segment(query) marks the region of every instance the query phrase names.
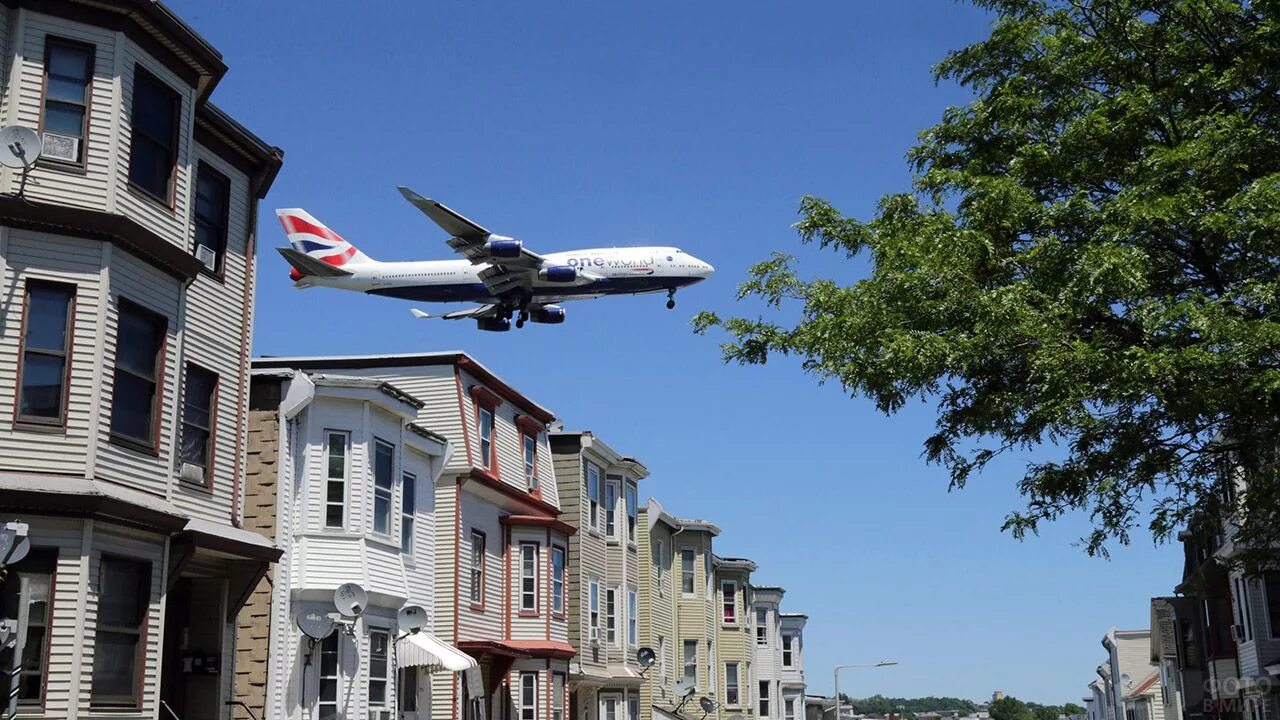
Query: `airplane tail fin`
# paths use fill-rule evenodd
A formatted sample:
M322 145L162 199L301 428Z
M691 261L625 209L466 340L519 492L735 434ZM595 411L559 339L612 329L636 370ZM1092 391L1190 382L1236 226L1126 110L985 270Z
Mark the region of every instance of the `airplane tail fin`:
M282 252L293 267L290 275L296 281L307 275L333 276L314 271L320 263L336 268L357 264L373 262L371 258L301 208L276 209L293 250L299 255L318 262L310 263L305 261L295 262L297 255Z

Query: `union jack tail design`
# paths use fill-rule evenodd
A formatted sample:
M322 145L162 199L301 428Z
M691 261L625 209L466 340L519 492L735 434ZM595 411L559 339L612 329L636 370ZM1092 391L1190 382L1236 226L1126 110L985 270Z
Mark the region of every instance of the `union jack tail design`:
M304 210L297 208L289 208L276 211L291 244L296 250L336 267L371 262L372 260L354 246ZM302 272L295 268L291 270L290 277L296 281L304 277Z

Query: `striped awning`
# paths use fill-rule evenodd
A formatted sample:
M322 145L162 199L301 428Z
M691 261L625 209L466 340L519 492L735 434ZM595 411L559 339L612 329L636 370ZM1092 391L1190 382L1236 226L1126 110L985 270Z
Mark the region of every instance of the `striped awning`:
M476 661L470 656L451 646L425 631L420 631L407 635L399 640L396 647L398 665L402 667L418 666L425 667L430 671L443 670L458 672L477 667Z

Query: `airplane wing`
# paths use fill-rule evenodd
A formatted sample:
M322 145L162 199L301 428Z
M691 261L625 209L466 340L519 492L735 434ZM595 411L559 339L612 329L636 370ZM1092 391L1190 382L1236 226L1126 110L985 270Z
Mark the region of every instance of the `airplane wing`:
M423 319L434 318L452 320L470 318L476 319L493 316L497 314L499 310L498 306L494 304L487 304L441 314L435 314L427 313L417 309L411 309L411 313L415 317Z
M496 235L437 201L423 197L407 187L399 186L399 190L405 198L439 226L451 235L447 244L474 264L488 264L506 270L496 275L503 276L517 272L527 277L523 280L531 285L533 272L544 265L546 258L525 248L512 238ZM491 242L505 243L508 249L518 248L518 253L509 256L495 257L491 252ZM509 281L513 279L500 277L495 279ZM489 279L484 282L489 286Z

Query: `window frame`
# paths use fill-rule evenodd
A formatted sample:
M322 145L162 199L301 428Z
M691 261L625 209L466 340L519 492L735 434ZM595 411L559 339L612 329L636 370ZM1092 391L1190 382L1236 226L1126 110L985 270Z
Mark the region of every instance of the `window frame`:
M637 648L639 644L638 631L638 589L634 586L628 586L626 590L626 625L627 647L631 649Z
M654 542L653 552L656 557L654 583L658 590L659 596L665 597L667 593L666 582L665 559L665 553L666 541L662 538L657 538Z
M206 463L204 467L204 485L195 485L209 491L213 490L214 471L216 460L216 439L218 404L221 387L221 376L213 370L188 360L184 369L182 395L182 410L179 420L180 432L178 436L178 454L180 463L188 463L182 456L183 441L188 423L207 432L205 453ZM190 385L190 378L192 370L212 376L213 381L209 401L209 428L201 428L186 420L186 411ZM191 487L194 483L186 482L184 486Z
M697 652L698 640L694 639L685 639L682 643L682 681L690 681L694 687L697 687L698 681L698 673ZM692 646L692 660L690 657L689 651ZM692 667L692 678L689 671Z
M486 607L487 561L487 536L483 531L473 528L470 533L471 547L471 566L469 572L470 583L469 592L470 607L473 611L484 612ZM478 548L479 567L476 567L477 550ZM478 593L479 600L475 599ZM479 538L478 547L476 542Z
M584 481L587 491L589 515L588 526L592 531L597 533L601 532L599 513L599 508L601 497L601 468L593 462L585 460Z
M324 512L321 519L321 527L325 530L346 531L348 515L347 510L349 502L351 466L352 435L351 431L327 428L323 430L325 436L324 469ZM333 440L335 436L343 437L343 474L340 479L331 477ZM330 486L336 483L342 483L342 500L334 501L329 498ZM336 505L341 513L341 523L337 525L329 525L329 510Z
M624 502L627 526L626 537L629 546L634 548L637 541L638 513L638 486L634 480L626 479L624 487Z
M538 720L538 691L538 671L520 671L519 676L519 703L517 707L518 715L518 720ZM531 701L526 697L526 693L531 693Z
M604 486L604 533L607 539L614 542L619 541L621 537L617 520L617 506L620 499L622 479L620 475L611 475L607 474Z
M551 720L565 720L564 710L568 694L567 681L567 674L563 672L553 671L551 674L551 681L552 685L549 706Z
M780 636L780 643L782 658L782 667L786 668L790 668L794 667L794 654L795 634L783 632Z
M738 583L734 580L721 580L721 621L724 626L735 626L739 624L738 599Z
M115 331L116 345L112 360L112 396L108 424L109 431L108 436L110 442L155 456L159 456L164 403L168 341L169 317L120 295L117 299ZM125 312L136 313L158 325L159 343L153 357L153 378L149 381L154 384L150 422L150 439L137 438L117 431L114 426L114 418L118 387L115 376L119 372L134 373L122 369L119 363L119 347L121 318Z
M756 608L756 646L768 644L768 608Z
M368 670L366 680L366 700L370 713L389 713L394 707L394 702L387 702L393 695L394 681L393 642L393 635L387 627L370 626L366 632L369 639L368 664ZM380 676L375 676L373 668L374 656L374 637L379 635L385 638L384 673ZM383 683L383 699L381 703L375 704L372 699L374 682Z
M726 661L724 664L725 694L725 705L733 707L740 707L742 699L740 665L739 661ZM731 669L733 681L730 683Z
M126 175L128 188L133 192L160 204L171 212L176 208L176 191L181 152L182 114L183 99L181 94L175 90L166 82L140 64L135 63L133 80L129 98L130 106L130 149ZM151 142L161 144L160 140L149 136L133 122L139 80L143 76L168 92L172 97L173 127L169 179L166 197L162 197L134 181L132 171L134 159L135 135L140 132Z
M52 34L46 32L44 39L40 113L37 129L42 141L46 132L52 132L48 130L46 120L48 104L52 102L64 105L75 105L65 100L54 100L49 97L49 83L52 48L59 45L69 49L86 51L88 55L85 71L86 79L84 87L82 104L83 112L78 158L74 161L42 156L39 162L55 167L84 172L87 168L88 148L95 83L96 59L96 44ZM54 135L64 135L54 131Z
M374 535L386 539L391 539L395 535L391 519L395 515L397 448L394 444L375 436L373 440L373 451L370 455L373 499L371 518L372 523L370 528ZM386 448L390 455L389 485L385 487L379 486L377 474L379 451ZM384 495L387 503L385 522L385 530L380 532L377 528L379 517L377 506L380 492Z
M23 304L19 335L18 364L16 378L13 425L25 429L59 430L67 427L74 343L75 321L78 288L76 284L29 277L23 280ZM28 347L27 336L30 325L31 291L34 286L60 290L70 290L66 311L66 332L61 356L63 360L63 371L59 411L57 419L21 414L27 352L45 355L57 355L56 352L41 348L33 349Z
M618 632L618 600L619 590L618 586L610 586L605 588L605 639L607 644L612 647L620 647L620 636Z
M552 617L558 619L565 619L567 610L567 550L563 545L552 544L550 548L551 578L550 587L551 593L550 606ZM559 570L557 578L557 557L559 557Z
M229 246L230 234L230 220L232 189L232 182L230 177L215 168L208 161L202 160L197 163L195 175L196 186L192 195L191 209L192 217L192 245L191 252L194 257L200 244L198 240L198 226L202 218L199 212L199 192L201 183L207 176L219 184L223 203L223 215L220 219L220 234L218 246L213 248L216 255L214 267L210 269L201 263L200 271L220 281L225 277L225 256Z
M43 632L39 654L39 665L35 672L39 679L39 694L34 698L21 698L21 691L25 684L22 679L31 676L33 672L20 664L18 680L17 699L19 714L44 712L47 696L53 620L54 598L57 587L57 565L60 553L58 547L43 547L37 546L32 548L23 565L16 566L6 579L4 585L13 583L17 601L17 630L16 641L8 650L14 653L15 660L24 657L32 628L41 628ZM43 578L48 592L44 599L45 612L41 623L32 624L31 617L32 595L29 591L30 581L37 577ZM28 581L28 591L24 592L23 579ZM38 571L32 571L36 565L45 565Z
M599 638L599 628L601 611L600 610L601 599L600 594L600 582L596 577L590 577L588 583L588 640L595 639L597 642ZM592 639L593 629L595 637Z
M771 690L771 681L767 680L758 680L757 708L757 713L760 718L766 718L770 716Z
M524 617L536 617L540 615L541 607L539 589L540 543L527 541L520 541L519 546L519 605L519 616ZM526 583L532 583L532 589L526 589ZM532 600L531 604L526 604L526 600ZM531 558L532 566L527 565ZM531 551L531 557L525 556Z
M401 474L401 484L400 541L401 553L411 558L414 557L414 534L416 519L417 475L402 469Z
M1268 570L1262 573L1262 588L1268 619L1269 633L1270 639L1280 639L1280 571ZM1269 577L1275 580L1269 581ZM1274 587L1270 583L1274 581Z
M96 663L90 674L90 710L110 708L115 709L138 709L142 707L145 699L142 690L146 674L147 647L149 640L150 613L152 601L151 593L155 569L153 561L104 552L99 555L96 592L99 613L102 605L103 580L108 562L131 564L145 570L145 581L142 588L146 595L138 599L141 603L141 618L136 629L123 626L112 626L102 623L99 617L95 619L94 659L103 656L97 644L106 633L136 635L137 641L135 652L131 699L127 703L121 696L103 700L93 687L96 683Z
M332 706L334 710L334 716L338 715L337 710L342 692L341 651L340 632L334 632L319 642L320 656L316 666L315 717L325 717L322 710L323 706ZM334 697L332 701L326 701L322 696L322 690L325 680L332 680L334 688ZM333 665L334 671L331 676L324 673L325 654L332 654L334 658ZM333 650L326 647L332 638Z
M681 595L686 598L695 597L697 585L696 580L696 549L681 547L680 551L681 565ZM686 578L689 589L685 590L686 582ZM686 568L686 558L688 558L688 567Z
M537 436L522 429L519 434L521 439L521 452L527 491L532 494L540 494L540 480L538 476L538 447Z
M476 413L477 449L481 457L481 467L492 472L496 465L496 444L495 440L496 430L496 410L478 404ZM485 438L483 418L487 415L489 420L489 426L488 439ZM487 442L488 448L487 453L484 449Z

